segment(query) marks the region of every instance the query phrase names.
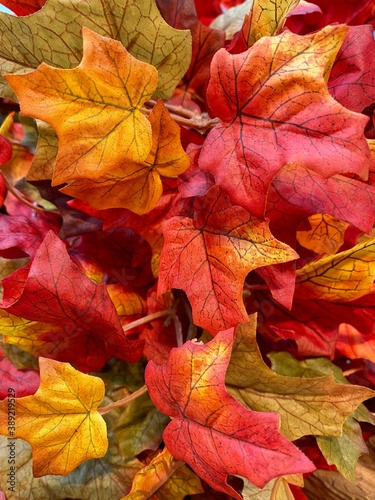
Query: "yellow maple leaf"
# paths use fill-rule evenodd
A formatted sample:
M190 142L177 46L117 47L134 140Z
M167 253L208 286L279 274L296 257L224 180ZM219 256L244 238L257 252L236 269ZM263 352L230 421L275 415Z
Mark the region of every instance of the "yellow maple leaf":
M297 286L295 295L304 299L318 299L332 301L347 301L354 300L365 295L370 292L375 276L375 238L372 238L362 243L358 244L352 248L334 255L330 255L313 262L309 263L297 271L296 276L296 282Z
M68 364L44 358L39 358L40 370L40 386L34 395L18 398L8 398L0 402L0 433L9 436L10 441L16 438L21 438L29 442L33 450L33 473L35 477L51 474L67 475L75 468L84 461L93 458L100 458L104 456L108 447L106 424L104 420L97 410L104 396L104 384L101 379L81 373ZM15 415L14 419L9 420L10 413ZM8 427L11 420L12 426Z
M87 28L83 28L83 59L79 66L74 69L57 69L43 63L34 71L25 75L7 75L6 78L19 97L22 113L47 122L56 130L59 138L59 149L52 184L57 185L79 178L88 178L95 179L109 172L113 175L124 175L124 161L142 162L149 154L152 143L151 123L140 111L141 106L150 99L156 88L158 79L157 71L152 65L139 61L129 54L120 42L98 35Z

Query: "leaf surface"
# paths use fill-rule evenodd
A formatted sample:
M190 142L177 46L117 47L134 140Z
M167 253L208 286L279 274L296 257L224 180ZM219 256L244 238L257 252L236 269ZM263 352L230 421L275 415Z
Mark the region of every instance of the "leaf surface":
M40 357L40 387L34 395L16 399L16 429L13 437L22 438L29 442L33 449L33 473L36 478L48 474L68 474L83 461L92 458L100 458L106 453L108 445L105 422L96 409L104 397L104 383L98 378L83 374L74 369L71 365ZM7 413L8 407L6 402L0 402L0 429L3 434L7 434Z
M0 381L0 399L4 399L8 397L8 389L13 387L18 398L35 393L39 386L40 381L38 372L34 370L18 370L12 363L0 350L0 372L1 376Z
M157 71L152 66L137 60L129 54L120 42L106 38L84 28L83 33L84 46L82 63L73 70L57 69L43 63L38 69L26 75L8 75L7 79L16 91L20 100L23 114L42 119L54 127L59 137L59 149L52 183L56 185L78 178L86 177L97 178L107 172L122 174L124 160L141 161L148 157L151 147L151 125L147 119L140 111L140 107L150 98L156 87L157 79Z
M355 173L366 180L368 173L370 152L363 134L367 119L344 108L329 95L324 75L331 66L345 36L346 28L342 26L330 26L317 33L302 37L286 32L276 37L263 37L245 53L230 56L225 50L218 51L213 59L210 79L207 92L208 103L213 113L222 120L209 134L203 146L199 162L201 168L214 174L217 183L230 195L232 202L242 206L258 217L263 217L267 192L270 182L279 170L288 163L294 163L313 170L326 178L339 173Z
M78 498L82 500L101 500L121 498L130 488L135 473L143 466L137 459L124 460L121 456L116 445L109 431L109 445L107 453L103 458L87 460L66 476L58 475L50 475L42 477L33 477L32 468L32 451L30 445L25 441L20 439L16 441L17 465L17 499L10 495L8 500L39 500L43 499L54 500L63 500L67 498ZM6 436L0 436L0 459L6 461L9 455L8 442ZM0 472L0 487L6 490L9 477L5 475L9 471L4 467Z
M164 293L170 288L179 288L185 291L192 305L194 323L215 333L245 321L247 317L242 300L242 290L245 277L251 270L264 266L292 260L296 258L296 254L288 247L274 239L268 229L268 224L253 217L243 208L231 205L228 198L218 187L213 187L206 196L195 201L195 212L194 219L183 217L174 217L164 223L163 228L165 242L161 256L159 275L158 294Z
M169 360L165 365L158 366L151 362L147 365L145 375L150 397L159 410L173 418L166 428L163 435L165 444L176 459L187 462L200 477L217 490L227 493L237 499L242 497L226 482L227 474L237 474L246 478L259 487L263 487L270 479L284 473L295 473L312 470L310 461L291 443L278 432L278 418L277 414L252 412L246 409L227 393L224 383L226 369L228 365L233 338L233 330L228 330L218 334L214 339L206 344L189 341L181 347L172 350Z
M226 377L226 383L231 394L246 407L258 411L273 411L279 413L281 420L281 432L289 439L294 440L306 435L340 436L342 432L342 427L346 419L358 406L361 402L373 396L373 391L363 387L338 384L330 375L323 377L306 379L281 376L270 369L263 361L256 342L256 317L254 314L248 323L241 325L237 328L232 354Z
M175 177L189 169L190 161L183 149L180 140L180 130L178 126L170 116L162 101L158 101L155 107L149 115L149 119L152 129L152 144L151 149L147 157L139 161L121 160L121 172L109 172L95 179L90 178L78 178L60 191L74 197L89 202L91 206L101 209L112 208L127 208L140 215L144 214L154 209L163 192L162 182L160 176L169 177ZM138 141L137 134L134 135Z
M43 62L52 66L68 69L73 68L79 64L82 54L82 26L92 30L105 37L120 41L133 56L156 67L159 73L158 89L155 97L168 98L189 66L191 54L191 41L190 32L173 29L162 18L153 0L128 0L125 5L122 0L110 0L104 3L100 0L48 0L43 9L30 16L18 18L0 12L0 25L2 35L0 53L0 71L2 75L7 73L20 74L36 68ZM3 87L3 96L14 97L13 93Z
M308 228L302 228L300 227L297 233L297 239L299 243L306 248L311 250L318 254L325 255L331 255L336 253L344 243L344 237L348 224L327 214L316 214L309 217L307 222Z
M375 99L375 63L372 56L375 48L375 43L371 26L367 25L365 26L350 26L347 34L332 69L328 82L328 88L331 94L336 100L349 109L357 112L361 112L368 106L374 103Z
M105 285L97 285L84 275L70 259L63 242L50 231L40 246L31 265L25 266L3 280L4 294L1 306L5 310L3 314L10 313L16 317L9 317L3 327L7 326L6 333L16 338L11 343L20 343L27 351L38 349L37 355L41 355L40 349L46 350L44 356L49 357L62 356L64 361L74 361L83 370L93 370L101 368L106 360L115 354L135 361L141 355L143 343L137 339L130 339L124 335L116 310L109 296ZM25 328L28 335L21 334Z
M369 452L362 435L361 425L352 418L348 417L343 426L343 435L340 437L327 437L321 436L317 437L317 443L327 462L330 465L334 464L342 475L351 482L354 483L355 479L355 468L358 460L361 455Z
M330 255L318 260L307 264L296 272L296 285L298 285L296 292L297 296L301 296L305 299L321 299L331 301L343 301L354 300L363 296L370 292L375 276L375 240L371 239L347 250L334 255Z
M256 41L265 36L273 36L279 34L283 27L288 14L298 5L299 0L277 0L274 2L265 2L261 0L253 0L250 11L245 17L243 25L239 34L239 38L244 40L244 50L252 46ZM237 48L236 52L240 51Z

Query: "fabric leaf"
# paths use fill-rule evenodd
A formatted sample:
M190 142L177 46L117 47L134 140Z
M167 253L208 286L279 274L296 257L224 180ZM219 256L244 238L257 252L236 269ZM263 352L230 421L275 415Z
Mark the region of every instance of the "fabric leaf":
M96 410L104 396L104 385L101 379L80 373L69 364L43 358L40 358L40 387L34 395L16 399L15 405L16 419L14 438L22 438L29 442L33 449L33 474L37 477L48 474L68 474L83 461L92 458L100 458L106 453L108 444L106 426L104 420ZM2 434L8 434L8 399L0 403L0 430Z
M180 130L178 126L170 116L163 103L159 100L150 114L149 119L152 129L152 145L148 156L140 161L121 161L121 173L109 172L95 179L89 178L78 178L60 191L74 197L89 202L91 206L101 209L112 208L127 208L140 215L147 213L154 209L162 194L163 188L160 176L169 177L175 177L185 172L190 167L190 161L183 149L180 140Z
M7 80L17 92L23 113L44 120L54 127L59 137L59 151L54 172L53 183L57 185L73 179L85 177L98 178L106 172L121 174L124 160L143 161L151 150L151 126L147 118L139 111L142 104L150 98L156 87L157 75L155 68L132 57L119 42L98 35L84 27L83 32L84 46L82 63L73 70L55 69L43 63L38 69L26 75L8 75Z
M42 10L25 17L15 17L0 12L1 33L0 56L0 73L22 74L36 68L43 62L52 66L69 69L78 65L82 56L82 26L92 30L103 36L118 40L136 58L157 68L159 75L158 85L155 97L168 98L189 66L191 55L191 37L189 31L176 30L168 25L161 16L153 0L129 0L125 3L121 0L110 0L104 3L100 0L48 0ZM14 98L14 94L4 86L1 93L6 97ZM156 90L156 84L152 91Z
M202 169L213 173L217 182L230 196L233 203L240 205L258 217L263 217L268 187L275 174L288 163L294 163L310 169L325 177L340 173L355 173L366 180L368 173L370 152L363 134L367 118L344 108L333 99L328 92L325 75L331 66L346 34L345 26L329 26L318 32L303 37L287 32L275 37L263 37L246 52L233 56L224 50L218 51L213 60L207 94L208 103L213 113L222 120L208 135L199 158L199 164Z
M278 432L279 418L277 414L253 412L245 408L227 393L224 383L226 369L228 365L233 341L233 330L228 330L218 334L214 339L206 344L189 341L179 348L173 349L166 364L159 366L150 361L146 368L145 377L151 399L160 411L173 418L166 428L163 435L164 442L176 460L186 461L198 475L214 488L238 499L242 497L226 482L227 474L239 475L248 479L258 487L262 487L271 479L282 474L305 472L312 470L312 464L298 449Z
M375 261L374 257L375 247L375 240L371 239L350 249L337 254L328 256L308 264L296 272L296 295L307 299L318 299L332 301L345 301L354 300L367 294L371 289L375 276Z
M323 377L306 379L281 376L271 370L263 361L256 342L256 316L253 315L248 323L239 326L236 332L232 355L226 377L226 383L229 391L237 400L250 409L260 411L274 411L280 414L281 422L280 431L289 439L294 440L306 435L341 436L343 423L346 419L358 406L364 400L373 397L373 392L365 387L337 384L330 374Z
M158 293L162 294L170 288L179 288L185 291L192 305L194 323L215 333L247 320L247 315L243 305L242 296L243 283L247 274L253 269L295 259L297 255L287 246L274 239L268 229L268 224L253 217L243 208L231 205L227 196L222 193L218 187L213 187L206 196L195 201L195 212L194 219L183 217L173 217L164 223L163 230L165 240L160 263Z

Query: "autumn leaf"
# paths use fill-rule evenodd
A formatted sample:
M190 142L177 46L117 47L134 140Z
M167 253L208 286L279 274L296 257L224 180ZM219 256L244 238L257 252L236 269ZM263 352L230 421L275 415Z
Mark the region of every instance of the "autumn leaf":
M258 411L273 411L279 413L281 420L280 430L289 440L295 440L305 435L342 436L342 427L346 419L358 406L364 400L373 397L373 391L363 387L340 384L336 383L331 374L324 377L304 379L300 376L296 378L279 375L271 370L263 361L256 342L256 316L253 315L248 323L241 325L237 328L232 354L226 377L226 384L231 395L248 408Z
M268 229L268 224L253 217L243 208L231 205L228 198L218 187L213 187L206 196L195 201L195 214L193 219L186 217L173 217L164 223L163 230L165 241L160 261L158 293L161 294L172 288L184 289L192 306L194 323L214 333L245 321L247 316L242 299L243 284L246 276L253 269L296 259L296 254L290 248L274 239Z
M367 294L371 289L375 276L375 261L374 257L375 245L374 238L347 250L334 255L330 255L313 262L307 264L296 272L296 295L305 299L321 299L331 301L343 301L354 300Z
M236 55L230 55L224 50L218 51L213 60L207 94L208 103L213 113L222 120L209 134L203 146L199 162L201 168L214 174L217 183L230 195L232 202L242 206L257 217L263 217L267 192L271 180L282 167L291 162L310 169L326 178L339 173L355 173L366 180L368 173L370 152L363 134L367 119L344 108L329 95L324 74L330 68L346 34L346 28L342 26L329 26L317 33L303 37L287 32L275 37L263 37L246 52Z
M299 244L321 255L331 255L336 253L344 243L344 237L348 224L327 214L316 214L311 216L307 220L307 224L308 228L300 227L297 233L297 239Z
M51 231L42 242L32 262L3 280L4 293L1 306L4 310L1 315L2 329L6 342L17 344L22 348L34 354L57 358L61 361L73 361L80 369L88 371L100 369L106 360L115 355L134 361L138 359L142 352L143 342L137 339L131 339L124 335L117 313L104 284L98 286L85 276L69 258L64 244Z
M185 172L190 167L190 160L182 148L180 140L180 130L178 126L170 116L162 101L158 101L148 118L152 128L152 143L151 150L146 158L140 157L140 161L122 160L121 167L121 173L109 172L95 179L89 178L79 178L70 183L60 191L82 200L88 201L91 206L101 209L114 208L127 208L140 215L150 212L157 204L163 192L162 182L160 176L169 177L175 177ZM137 131L134 135L138 142Z
M330 93L336 100L349 109L357 112L361 112L368 106L374 103L375 99L375 64L371 54L373 54L375 43L371 26L350 26L347 34L333 66L328 82L328 88Z
M78 65L82 56L82 28L85 27L96 32L100 35L117 40L136 58L152 65L158 70L159 80L155 97L168 98L189 66L191 55L191 38L189 32L177 30L169 26L162 18L153 0L128 0L125 5L121 0L113 0L104 4L99 0L90 1L90 4L76 0L71 0L68 4L61 0L48 0L43 9L29 16L17 18L0 12L0 21L2 28L0 54L0 73L22 74L36 68L43 62L52 66L69 69ZM3 87L2 96L14 98L14 93ZM156 90L156 83L151 93Z
M12 146L10 142L5 138L1 135L0 136L0 165L4 165L7 161L9 161L12 155Z
M165 20L173 27L179 29L190 29L192 37L192 52L191 63L185 74L179 87L183 92L181 102L183 106L187 92L195 91L203 96L203 88L209 76L210 70L210 64L216 51L223 47L225 42L224 32L220 30L216 30L204 25L198 18L195 5L193 0L175 0L173 3L168 0L157 0L157 4Z
M252 412L246 409L226 392L224 384L225 372L229 362L233 336L233 330L220 333L211 341L206 344L189 341L181 347L172 350L168 362L164 365L158 366L151 362L147 365L145 377L151 398L158 409L173 419L166 428L163 435L164 442L176 460L186 461L198 475L214 488L238 499L242 497L226 482L227 474L237 474L248 479L258 487L262 487L271 479L282 474L312 471L312 464L298 449L278 432L278 414Z
M147 119L140 111L140 107L150 98L156 87L157 75L155 68L132 57L119 42L98 35L83 27L84 53L81 64L73 70L66 70L53 68L43 63L37 70L26 75L8 75L7 79L16 91L20 100L23 114L42 119L54 127L59 137L59 150L52 182L56 185L78 178L86 177L97 178L107 172L122 175L124 160L141 161L148 157L151 147L151 125Z
M80 373L68 364L46 359L40 357L40 387L34 395L16 399L15 410L17 416L14 437L24 439L30 443L33 449L33 474L37 477L48 474L68 474L83 461L92 458L100 458L105 454L108 446L105 422L96 409L104 397L104 383L98 378ZM2 434L8 434L8 421L7 417L8 401L0 402L0 430Z
M239 34L239 38L236 42L236 47L235 52L240 52L239 48L240 44L244 51L253 45L261 38L265 36L271 36L279 34L283 27L288 14L298 5L299 0L277 0L274 2L265 2L261 0L253 0L250 11L245 17L243 25Z
M359 457L363 454L368 453L368 449L362 435L361 425L349 416L343 425L343 433L342 437L328 437L318 436L317 443L327 462L330 465L334 464L342 475L348 480L353 483L355 482L355 470Z
M306 217L316 214L327 214L354 226L365 232L370 232L375 220L375 187L360 181L340 175L336 175L326 179L311 170L294 165L288 165L280 170L271 183L267 203L266 215L270 220L270 226L273 233L278 238L292 246L295 242L296 232L299 225ZM355 205L357 210L352 210Z
M334 464L338 469L349 481L353 482L355 475L355 466L360 455L368 452L367 448L362 436L362 431L357 421L375 423L374 417L362 403L344 422L342 430L342 436L317 436L317 443L325 458L329 464ZM312 359L308 359L304 361L297 361L289 353L271 353L269 356L272 362L272 366L274 370L285 375L290 375L293 377L320 377L327 374L332 374L335 381L350 387L350 383L345 378L343 374L339 368L324 358Z
M93 498L101 500L121 498L130 488L135 473L142 467L142 463L135 458L130 460L122 458L117 445L111 434L111 422L108 423L108 440L109 444L107 454L102 458L95 458L84 462L66 476L58 475L49 475L45 477L33 477L32 466L32 449L26 441L19 439L16 442L17 466L17 500L37 500L37 497L48 498L55 500L61 500L67 498L78 498L82 500L89 500ZM8 438L0 435L0 460L6 462L9 456ZM9 485L6 481L10 478L6 474L10 471L3 467L0 473L0 486L5 490ZM8 500L13 500L14 496L10 495Z
M8 249L17 248L31 257L33 257L49 231L57 232L58 228L54 225L42 218L27 218L23 216L8 216L0 213L0 251L1 255L9 255Z
M131 491L121 500L145 500L153 496L154 493L168 480L183 463L175 460L166 447L164 450L157 454L150 463L140 470L135 476L133 482ZM179 495L174 498L183 500L184 496Z
M4 356L0 348L0 371L1 375L0 382L0 399L4 399L8 397L8 389L13 387L18 398L20 397L32 394L36 391L39 386L40 381L38 372L34 370L18 370L11 362L8 358Z
M27 174L27 180L31 182L39 180L52 179L54 169L58 152L58 138L54 129L44 122L40 120L36 120L38 133L38 139L37 148Z

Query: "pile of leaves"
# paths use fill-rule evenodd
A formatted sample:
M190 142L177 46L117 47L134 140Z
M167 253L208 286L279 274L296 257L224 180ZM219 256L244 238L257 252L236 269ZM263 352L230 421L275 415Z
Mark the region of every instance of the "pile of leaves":
M367 451L366 440L374 433L373 390L375 383L375 234L373 230L375 219L375 44L373 36L374 1L225 0L115 0L1 0L15 15L0 13L1 130L0 145L0 272L2 291L0 306L1 362L0 408L1 458L0 488L8 499L231 499L304 499L304 479L316 469L334 469L353 483L357 459ZM16 438L16 485L9 483L9 441ZM9 420L9 394L15 394L15 417Z

